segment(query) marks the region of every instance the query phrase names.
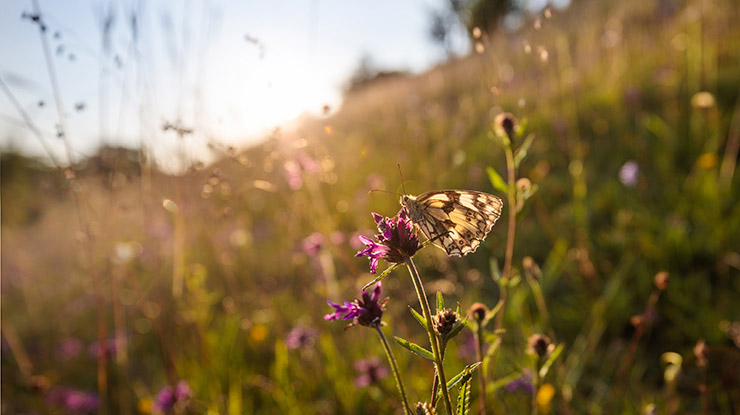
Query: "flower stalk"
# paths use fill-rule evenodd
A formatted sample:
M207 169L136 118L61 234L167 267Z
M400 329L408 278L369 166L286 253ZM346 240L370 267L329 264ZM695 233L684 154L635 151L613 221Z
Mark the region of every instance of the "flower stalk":
M374 326L379 336L395 378L398 390L401 397L404 409L404 413L407 415L411 415L411 411L409 406L407 397L404 386L401 379L397 363L389 344L379 324Z
M426 327L435 361L436 373L438 377L441 389L444 404L448 414L454 414L452 407L451 401L447 387L447 382L443 367L443 363L438 340L433 328L433 322L428 300L425 293L421 279L415 266L411 258L407 257L405 261L413 282L426 322Z

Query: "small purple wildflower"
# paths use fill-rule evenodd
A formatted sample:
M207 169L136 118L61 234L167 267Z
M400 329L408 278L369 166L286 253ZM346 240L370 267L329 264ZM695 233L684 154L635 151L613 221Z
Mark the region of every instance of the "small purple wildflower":
M622 183L624 185L628 187L634 187L637 183L639 176L639 166L635 160L629 160L623 164L619 171L619 179Z
M381 364L380 358L374 357L368 359L355 362L355 369L362 373L355 379L355 387L361 388L377 382L389 374L389 369Z
M288 332L285 338L285 346L290 350L309 347L313 345L318 334L318 330L308 327L297 325Z
M321 248L324 244L326 239L322 233L318 232L314 232L303 240L301 243L301 249L306 255L311 256L315 256L319 252Z
M389 262L394 263L401 263L414 255L419 248L419 240L412 222L408 217L407 209L404 206L395 217L391 218L384 217L376 213L372 213L374 219L380 233L375 235L377 241L361 236L358 237L365 245L365 249L358 252L355 256L358 257L365 255L369 256L370 262L371 273L375 273L379 259L384 259Z
M64 339L57 347L56 350L56 354L59 359L63 361L68 361L78 356L82 352L84 347L82 341L73 337Z
M520 391L530 395L534 392L534 388L532 383L533 373L529 369L525 369L520 377L506 384L504 387L505 390L510 393L515 393Z
M358 324L365 326L375 326L379 324L388 299L378 302L382 283L378 282L373 291L372 295L363 290L361 299L356 299L352 302L345 301L343 304L338 304L328 301L328 304L334 308L335 312L324 316L324 320L354 320L346 328L352 327L353 325Z
M63 407L73 412L90 413L94 413L98 411L100 404L98 397L94 394L81 391L74 389L63 387L58 387L52 389L47 396L47 401L53 405Z
M115 355L117 350L116 340L112 338L107 340L106 340L102 347L98 341L93 342L88 349L89 355L94 358L98 358L101 353L105 353L107 357L111 357Z
M171 386L166 386L161 389L157 396L153 405L153 412L159 414L171 414L176 406L184 406L191 397L191 390L187 381L180 381L174 388Z

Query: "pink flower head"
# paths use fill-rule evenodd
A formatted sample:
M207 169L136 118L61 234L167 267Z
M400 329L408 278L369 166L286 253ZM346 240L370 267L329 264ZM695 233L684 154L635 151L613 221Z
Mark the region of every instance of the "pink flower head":
M366 255L369 257L371 273L375 273L379 259L384 259L389 262L394 263L400 263L413 256L419 248L419 240L414 228L413 223L409 218L405 207L403 207L395 217L391 218L384 217L376 213L372 213L378 229L380 233L375 235L375 241L369 238L363 236L359 236L360 241L365 245L365 249L358 252L355 256L358 257Z
M371 294L363 290L361 299L356 299L352 302L345 301L343 304L338 304L328 301L328 304L334 308L335 312L324 316L324 320L353 320L346 328L352 327L353 325L358 324L365 326L374 326L379 325L388 299L387 298L379 302L381 286L379 281Z

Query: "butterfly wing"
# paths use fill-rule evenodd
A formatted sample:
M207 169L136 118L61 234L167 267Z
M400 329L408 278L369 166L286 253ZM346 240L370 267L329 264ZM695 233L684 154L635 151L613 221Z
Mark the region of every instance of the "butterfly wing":
M435 243L446 251L449 256L462 256L475 251L495 224L501 214L503 203L500 198L486 193L474 191L446 190L423 193L414 202L420 218L416 221L423 233L430 239L436 239Z

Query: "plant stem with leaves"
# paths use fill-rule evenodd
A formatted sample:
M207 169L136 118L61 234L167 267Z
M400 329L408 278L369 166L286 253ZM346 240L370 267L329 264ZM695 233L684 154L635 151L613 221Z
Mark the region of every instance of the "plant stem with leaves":
M436 371L440 383L443 400L448 414L454 414L447 386L447 382L443 366L442 356L437 337L434 331L432 317L428 301L418 272L411 258L407 258L405 261L413 282L426 322L426 327L435 361Z
M404 412L406 415L410 415L411 411L409 406L407 396L400 375L397 363L387 340L379 324L374 326L379 336L395 378L396 382L402 401L404 408Z

